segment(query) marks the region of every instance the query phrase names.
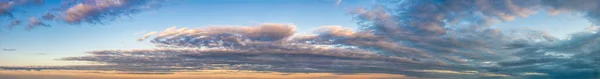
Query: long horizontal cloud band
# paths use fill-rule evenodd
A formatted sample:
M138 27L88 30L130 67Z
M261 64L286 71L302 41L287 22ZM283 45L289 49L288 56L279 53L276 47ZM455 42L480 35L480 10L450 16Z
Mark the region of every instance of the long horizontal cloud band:
M377 35L371 31L357 32L338 26L325 26L318 29L315 34L302 35L298 34L294 35L294 25L284 24L273 24L269 23L256 26L245 26L231 27L227 26L196 29L180 28L170 28L162 32L152 32L137 40L142 41L148 39L153 43L165 48L141 50L105 50L89 52L91 56L65 58L64 60L90 61L112 65L128 70L140 71L173 70L222 69L257 70L288 72L323 72L346 73L384 73L405 74L410 76L429 77L432 71L427 70L448 70L456 72L460 75L468 74L480 77L499 77L518 78L524 73L533 72L554 75L575 72L549 72L543 68L530 68L545 64L555 64L568 66L565 68L582 69L597 68L591 63L555 63L559 61L577 61L558 54L572 54L570 57L587 56L587 54L560 52L556 50L546 50L553 48L565 48L560 45L571 46L569 42L576 42L582 40L595 39L586 34L596 34L592 32L582 32L577 39L564 40L552 39L543 32L526 30L522 30L508 34L492 29L476 31L467 31L463 29L453 31L449 31L447 35L454 35L445 37L426 39L426 43L395 42L399 41L418 41L416 40L400 40L385 36ZM556 55L551 55L547 53L539 53L545 51L553 51ZM577 64L584 67L567 67L573 64ZM437 44L427 44L430 43L445 43L449 45ZM577 57L586 60L592 57ZM475 74L467 71L476 71L481 74ZM275 29L277 32L263 29ZM528 71L524 68L534 69ZM546 40L541 42L538 40Z

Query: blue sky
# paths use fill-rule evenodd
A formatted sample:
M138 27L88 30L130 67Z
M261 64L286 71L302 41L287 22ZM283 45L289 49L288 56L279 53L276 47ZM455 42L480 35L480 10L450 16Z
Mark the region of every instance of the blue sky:
M297 25L298 32L304 33L308 33L320 26L337 25L353 28L357 28L358 26L349 11L358 8L370 7L376 4L375 1L367 0L348 0L344 1L339 5L335 5L336 0L308 0L304 1L290 0L263 0L257 1L235 0L224 0L220 1L206 0L187 0L172 2L166 6L160 8L121 18L114 22L106 24L84 24L74 25L58 22L48 22L53 27L35 29L28 31L18 27L13 30L4 30L0 37L0 48L18 49L18 51L0 51L0 62L11 62L9 63L0 63L0 65L13 66L36 65L58 65L73 64L73 62L59 61L54 59L63 57L80 56L87 54L83 52L94 50L121 49L132 49L153 48L151 43L134 41L146 33L154 31L160 31L173 26L181 27L198 28L205 26L234 25L240 26L255 25L263 23L288 23ZM586 27L592 25L580 15L564 13L557 15L550 15L545 12L541 12L535 15L500 23L493 26L505 30L522 28L526 28L545 31L560 38L567 38L569 34L581 31ZM41 15L45 9L49 9L58 6L59 1L48 1L43 7L24 7L25 15L17 15L17 17L26 17L34 15ZM37 55L43 53L45 55Z
M296 24L298 32L303 32L308 33L320 26L333 25L337 25L354 28L358 27L353 18L347 11L360 7L367 7L376 4L371 0L344 1L341 5L335 6L336 0L318 0L308 1L286 0L264 0L260 1L230 0L215 1L211 0L186 0L173 2L168 5L155 10L147 11L127 17L122 18L115 22L102 25L94 25L88 24L72 25L60 22L47 22L53 26L50 28L40 28L29 31L25 30L21 27L18 27L13 30L4 30L4 33L0 34L0 48L17 49L17 51L0 51L0 62L10 62L8 63L0 63L0 65L9 66L38 65L59 65L70 64L73 62L69 62L54 60L62 57L81 56L87 54L83 52L95 50L120 49L130 49L153 48L153 45L147 42L139 42L135 40L152 31L160 31L173 26L181 27L198 28L205 26L210 26L227 25L240 26L257 25L263 23L287 23ZM27 17L44 14L43 10L58 6L60 2L54 1L49 1L42 7L34 7L24 8L28 15L20 15L16 16ZM39 53L45 53L45 55L36 55Z

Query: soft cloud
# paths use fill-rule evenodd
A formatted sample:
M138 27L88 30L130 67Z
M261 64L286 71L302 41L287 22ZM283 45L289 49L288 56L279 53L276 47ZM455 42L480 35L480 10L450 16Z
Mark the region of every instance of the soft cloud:
M12 20L8 26L7 29L11 30L16 26L21 24L21 21L19 20Z
M5 20L10 20L5 22L9 22L7 26L6 27L10 30L11 30L16 26L20 25L21 23L21 21L17 19L15 19L19 17L15 17L14 11L18 11L17 8L17 7L30 6L35 5L33 6L38 6L42 5L45 1L46 0L9 0L5 1L0 1L0 19ZM0 22L4 22L4 21L0 21Z
M38 19L34 17L30 17L32 18L29 18L29 21L30 23L26 25L25 29L28 30L30 30L36 28L40 26L47 27L51 27L51 26L42 22Z
M8 49L7 50L6 48L1 50L5 51L16 51L18 49Z
M41 17L45 20L53 20L56 16L55 15L50 13L47 13Z
M45 0L2 0L4 1L0 1L0 17L7 17L11 19L13 19L15 18L13 14L16 8L15 7L23 6L38 5L38 6L43 4Z
M50 21L53 20L60 20L54 22L65 22L71 24L79 24L83 23L92 24L103 24L111 22L117 20L121 17L123 17L139 13L148 10L154 9L160 7L166 0L62 0L62 7L56 7L52 9L47 10L45 14L41 15L33 15L37 18ZM13 20L7 28L12 28L18 25L21 22L17 19L24 19L21 17L15 17L14 11L20 7L25 7L34 5L39 6L44 4L45 0L10 0L6 1L0 1L0 16L4 18L6 16L9 20ZM30 24L24 26L29 30L39 26L51 26L43 23L39 19L31 20L30 18ZM19 23L15 22L19 21Z
M272 71L283 72L312 72L335 73L379 73L400 74L428 78L446 78L443 76L432 76L426 74L435 72L413 71L416 70L432 70L465 71L466 74L478 71L467 71L470 67L458 65L453 65L453 61L447 61L447 57L440 57L435 53L431 53L419 48L407 46L397 43L386 37L379 36L369 32L356 32L340 26L324 26L315 31L315 36L303 37L302 35L294 36L294 25L284 24L262 24L257 26L218 26L198 29L178 28L175 27L169 28L162 32L152 32L139 39L155 37L149 41L155 44L165 48L129 50L103 50L88 52L92 55L79 57L68 57L61 60L80 61L89 61L104 64L106 66L80 66L49 68L50 69L75 69L98 70L117 70L124 69L128 71L134 71L153 72L157 71L170 72L185 70L223 69L246 70ZM487 75L454 74L454 75L469 76L469 78L483 77ZM482 71L482 73L495 74ZM461 58L452 58L458 60ZM461 78L457 76L452 78Z
M65 22L73 24L78 24L83 22L92 24L96 24L100 23L100 24L117 19L123 16L127 16L133 14L160 6L163 1L161 0L94 0L92 1L82 1L79 3L77 3L79 1L72 1L76 3L72 3L70 4L75 4L74 5L66 9L64 17L63 17Z

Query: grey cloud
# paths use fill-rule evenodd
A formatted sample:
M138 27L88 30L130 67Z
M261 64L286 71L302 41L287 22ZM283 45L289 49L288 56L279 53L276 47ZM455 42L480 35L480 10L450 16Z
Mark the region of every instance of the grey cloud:
M505 33L488 27L490 23L496 20L505 21L509 21L518 17L525 17L538 11L548 9L556 11L571 12L582 12L592 22L594 22L594 16L598 1L582 0L571 1L549 0L478 0L474 1L468 0L405 0L394 3L394 6L378 7L369 10L365 9L360 9L355 12L360 23L366 31L371 31L377 35L384 35L404 46L426 51L434 57L438 57L447 55L454 56L444 60L453 61L461 63L452 63L449 65L463 65L472 66L476 68L483 68L479 71L484 71L497 72L514 76L519 76L512 73L533 72L539 72L549 74L544 78L576 78L596 78L593 73L597 72L598 67L594 57L587 54L594 54L596 32L579 33L575 34L568 40L560 40L548 35L543 32L523 30ZM561 73L551 69L560 69ZM469 24L458 24L465 22ZM498 64L491 65L493 62Z
M169 71L186 70L219 69L255 70L264 71L295 72L319 72L342 73L388 73L431 78L444 78L444 76L432 76L425 72L418 72L413 70L446 70L465 71L470 70L468 66L453 65L448 62L466 62L457 57L439 57L434 53L430 53L422 49L401 45L386 37L378 36L368 32L355 32L349 29L338 26L325 26L316 31L316 36L291 36L294 30L293 25L279 24L263 24L258 26L248 27L241 26L237 27L211 27L199 29L190 29L184 28L178 29L174 27L161 32L152 32L140 39L154 37L151 42L159 45L166 46L166 48L133 50L104 50L88 52L90 56L74 57L65 58L61 60L84 61L89 61L111 65L107 67L94 67L76 68L80 69L118 70L129 71ZM476 75L467 75L475 78L483 75L480 74ZM445 59L453 59L456 61L448 61ZM270 29L275 29L280 30L274 32ZM269 35L269 37L259 36L261 35ZM480 73L487 73L485 70ZM275 33L275 36L269 33ZM116 69L111 67L119 67ZM290 38L286 40L282 39Z
M258 26L248 27L230 27L226 26L222 27L213 27L202 29L192 29L184 28L178 29L175 27L170 28L160 33L152 32L137 40L142 40L151 36L156 34L156 37L150 41L161 45L177 46L192 47L209 46L207 47L232 46L237 46L237 47L246 45L246 43L261 43L275 41L282 41L286 38L292 36L295 32L295 26L287 24L274 24L266 23Z
M587 57L595 47L595 33L579 33L572 35L571 39L567 40L560 40L548 35L544 32L525 30L519 30L511 32L502 32L487 26L495 21L509 21L518 17L525 17L538 11L548 9L566 12L583 12L588 19L593 22L595 17L592 16L597 7L597 1L581 0L571 1L549 0L480 0L473 1L469 0L404 0L392 4L395 6L380 6L370 9L359 9L354 12L359 20L359 24L363 24L364 31L371 32L389 39L398 45L425 51L434 58L440 58L449 62L450 65L463 65L472 66L475 68L483 68L479 71L499 72L513 76L519 76L511 73L531 72L534 71L549 74L544 78L573 78L573 76L581 76L577 78L594 78L593 70L598 68L593 61L595 57ZM565 68L563 73L552 71L553 68ZM545 65L548 66L557 66L548 69L540 67ZM574 56L581 56L583 57L570 58ZM469 24L458 24L467 22ZM403 57L407 54L401 54ZM444 57L449 55L452 57Z
M5 51L16 51L18 49L8 49L7 50L6 48L1 50Z
M56 16L55 15L50 13L47 13L41 17L45 20L53 20Z

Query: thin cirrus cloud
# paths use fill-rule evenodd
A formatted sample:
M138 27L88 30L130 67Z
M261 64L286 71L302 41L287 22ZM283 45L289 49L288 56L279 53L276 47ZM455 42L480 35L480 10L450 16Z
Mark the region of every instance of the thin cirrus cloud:
M70 24L80 24L84 23L89 24L105 24L117 20L121 17L132 15L141 12L159 7L166 1L164 0L63 0L61 7L56 7L52 9L46 11L45 15L35 15L30 18L28 22L25 26L25 29L28 30L42 26L48 27L51 25L48 25L41 20L49 21L56 20L60 22L64 22ZM17 26L20 26L22 21L23 17L15 17L15 15L20 15L13 13L19 11L20 7L29 7L31 6L38 7L44 4L46 0L9 0L0 2L0 16L2 16L4 20L8 20L8 25L2 25L7 27L9 30Z
M199 70L222 69L291 72L361 73L377 73L400 74L422 78L472 79L481 78L531 79L535 78L546 79L561 79L565 78L582 79L598 78L600 70L599 36L598 30L586 31L572 34L570 39L558 39L542 31L528 30L501 31L488 26L492 24L524 17L546 10L552 13L582 13L590 22L597 24L600 7L600 1L592 0L473 0L407 0L391 2L393 6L377 6L372 8L352 10L363 29L357 31L339 26L324 26L317 29L314 34L295 34L295 26L290 24L277 24L269 23L253 26L226 26L202 28L198 29L178 28L173 27L161 32L152 32L142 37L139 41L148 40L160 48L152 49L104 50L90 51L88 56L62 58L61 60L76 61L88 61L105 64L97 66L70 66L48 67L40 69L68 69L101 70L138 71L155 72L175 72L183 70ZM31 69L15 67L1 67L5 69Z

